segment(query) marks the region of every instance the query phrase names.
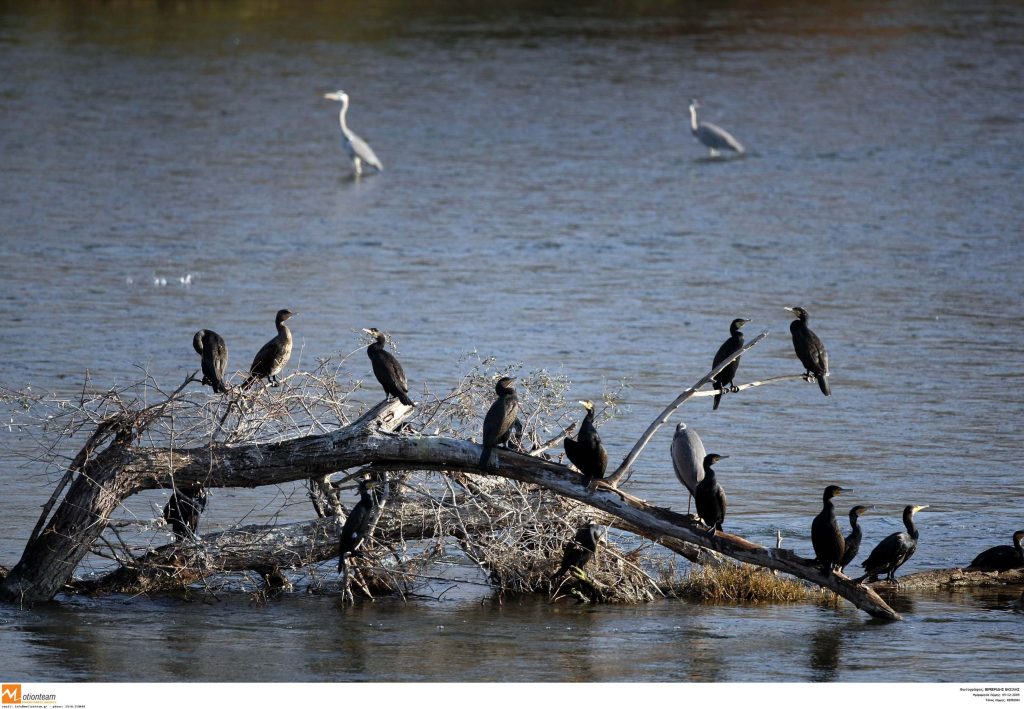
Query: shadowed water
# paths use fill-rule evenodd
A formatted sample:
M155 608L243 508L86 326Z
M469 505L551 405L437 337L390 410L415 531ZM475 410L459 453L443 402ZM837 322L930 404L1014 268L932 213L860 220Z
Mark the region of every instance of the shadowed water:
M359 328L376 326L395 335L414 392L450 388L461 374L457 358L470 351L567 375L572 398L593 398L625 379L628 410L600 430L614 465L666 403L706 372L734 317L753 318L746 332L772 335L742 360L737 381L798 372L782 305L804 305L831 355L833 398L796 382L727 396L713 415L709 398L691 401L676 416L699 430L709 451L731 455L716 468L731 501L726 529L768 545L780 529L789 547L809 555L809 525L829 482L854 489L848 502L876 505L864 520L864 551L897 528L904 504L924 504L921 548L903 572L960 565L1024 526L1020 431L1024 422L1021 238L1024 11L1019 4L887 3L572 4L554 16L529 4L348 6L115 7L97 15L92 6L57 2L0 8L0 326L0 384L73 392L88 374L99 389L136 380L142 367L170 389L198 367L190 336L204 326L227 338L233 369L242 369L273 332L274 312L290 307L296 346L290 369L357 348ZM1007 659L1017 648L1024 616L1007 611L1005 593L919 595L894 601L907 622L883 626L848 606L699 606L669 600L634 608L567 609L539 601L480 606L474 589L448 599L342 608L335 599L293 598L261 607L233 597L212 605L140 598L72 601L25 612L0 608L0 656L11 675L24 678L233 680L257 670L265 680L441 680L906 681L1022 679ZM54 481L23 460L33 443L3 430L0 563L13 566ZM687 502L670 469L670 424L641 458L630 483L633 493L678 509ZM379 154L386 171L353 182L339 142L336 104L320 97L341 87L353 97L348 122ZM731 131L750 151L743 159L711 160L689 134L686 106L693 95L703 102L702 117ZM206 525L228 524L250 511L261 493L213 492ZM412 651L427 642L443 646L443 668ZM370 376L362 355L351 360L352 376Z

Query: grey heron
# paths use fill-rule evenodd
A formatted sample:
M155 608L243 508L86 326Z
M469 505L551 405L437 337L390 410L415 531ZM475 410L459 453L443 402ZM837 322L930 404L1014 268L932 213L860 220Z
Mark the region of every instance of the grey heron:
M697 116L697 108L701 105L697 99L691 99L689 106L691 121L691 131L697 140L709 149L710 157L717 157L722 150L731 150L742 155L746 150L730 133L715 124L707 122L699 122Z
M678 423L671 446L671 456L675 473L680 482L687 488L692 498L698 483L704 478L703 461L706 455L706 450L697 432L683 423Z
M323 94L325 99L340 101L342 105L339 116L339 120L343 138L343 147L352 161L355 175L361 176L364 162L379 171L383 171L383 166L369 145L347 126L346 117L350 100L348 94L341 90L335 92Z

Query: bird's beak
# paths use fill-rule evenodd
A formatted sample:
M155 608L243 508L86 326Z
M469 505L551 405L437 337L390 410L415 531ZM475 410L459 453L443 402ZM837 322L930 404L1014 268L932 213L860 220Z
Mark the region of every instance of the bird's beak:
M929 505L924 505L920 506L914 506L913 510L915 513L929 507Z
M748 324L746 323L752 322L752 319L743 319L743 324Z
M842 494L848 492L853 492L853 489L843 488L840 487L836 492L837 495Z
M795 314L795 309L794 307L784 306L784 310L791 312Z
M366 328L362 328L362 331L369 334L373 334L371 330Z
M721 459L725 459L731 457L728 455L720 455L719 457L720 461Z
M333 93L325 93L322 98L333 100L339 100L339 95L335 92L331 92Z

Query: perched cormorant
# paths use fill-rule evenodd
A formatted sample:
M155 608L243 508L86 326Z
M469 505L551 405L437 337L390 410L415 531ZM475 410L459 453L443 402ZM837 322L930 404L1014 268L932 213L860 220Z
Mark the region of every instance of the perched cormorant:
M486 470L488 466L492 448L507 443L515 421L518 410L518 402L515 390L513 386L513 378L505 376L499 379L495 387L495 391L498 397L488 410L483 422L483 437L482 441L483 449L479 463L479 467Z
M211 386L215 393L225 393L228 389L224 382L224 378L227 365L228 352L225 340L217 333L211 330L198 330L193 337L193 346L195 350L201 357L201 366L203 375L202 384Z
M816 561L822 565L824 571L836 570L840 565L845 552L845 540L838 526L835 515L833 497L840 495L847 490L837 485L828 485L823 492L823 508L813 520L811 528L812 542L816 557Z
M694 498L698 515L708 528L708 536L713 537L716 529L721 530L725 516L727 505L726 495L717 481L715 472L711 466L721 460L730 456L714 454L707 454L703 461L704 478L695 486Z
M826 377L829 373L829 367L828 354L822 341L808 326L808 312L802 307L784 308L793 313L798 319L791 322L790 328L795 352L805 368L805 377L809 382L812 376L816 379L821 390L825 396L831 396L830 387Z
M375 328L363 329L376 340L367 349L367 354L372 364L374 375L383 388L388 398L394 396L407 406L413 406L414 402L408 397L408 383L403 369L396 357L385 349L386 335Z
M895 582L895 571L915 554L918 543L919 533L914 523L913 516L916 512L929 507L908 505L903 511L903 521L906 528L906 532L893 533L884 539L876 546L862 566L867 572L856 580L857 583L876 580L880 574L886 573L886 579Z
M1018 530L1013 535L1013 546L1007 545L1001 545L993 547L977 555L971 563L969 568L980 570L992 570L1001 571L1024 567L1024 547L1021 546L1024 539L1024 530Z
M194 538L196 532L200 515L207 503L207 493L203 485L195 484L173 489L171 497L163 511L163 516L166 522L170 524L177 541Z
M556 580L573 566L582 571L587 563L592 559L597 550L598 538L598 525L588 521L578 529L573 539L566 543L563 548L563 558L559 569L551 580Z
M709 149L710 157L716 157L721 150L732 150L739 154L744 154L744 147L729 132L715 124L707 122L699 122L697 116L697 109L702 104L695 98L690 101L689 109L691 120L691 131L695 138Z
M839 570L841 571L853 561L859 551L862 538L862 532L859 522L859 517L874 507L870 506L854 506L849 512L849 517L851 528L851 532L845 539L845 550L839 564Z
M284 368L290 356L292 348L292 335L284 322L296 314L286 309L278 310L275 321L278 334L261 348L256 355L250 368L250 373L243 386L248 388L256 379L267 378L273 386L278 386L277 374Z
M600 437L593 423L594 413L594 405L592 401L586 400L578 402L586 409L586 414L581 424L578 435L576 440L566 437L564 444L565 451L569 459L580 471L584 477L584 485L589 488L593 483L603 478L607 468L608 458Z
M680 482L687 488L690 498L694 494L697 484L704 478L703 465L703 460L706 454L705 448L697 432L683 423L679 423L676 428L671 446L671 456L675 473Z
M744 345L744 338L740 328L751 320L739 318L732 321L730 328L730 337L721 345L714 358L712 368L716 368L719 364ZM726 388L733 392L739 391L735 385L734 380L741 358L737 357L718 374L711 379L716 391L721 392ZM713 411L718 409L722 394L720 393L714 396Z
M372 482L364 479L359 482L359 491L360 499L347 517L341 532L339 542L339 573L344 572L347 558L352 555L356 555L368 532L376 502L371 492Z

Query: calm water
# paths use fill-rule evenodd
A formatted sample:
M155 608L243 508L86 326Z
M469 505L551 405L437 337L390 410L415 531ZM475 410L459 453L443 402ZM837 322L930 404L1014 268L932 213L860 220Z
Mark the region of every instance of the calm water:
M100 16L88 5L56 2L0 8L0 268L0 384L73 392L88 373L97 388L134 381L142 368L171 388L198 365L189 343L195 329L211 326L226 337L238 369L271 334L276 309L295 309L296 367L357 348L357 329L374 325L395 334L413 385L444 389L459 379L458 357L471 351L566 374L575 398L595 397L625 378L628 410L601 430L612 461L619 460L662 406L706 371L734 316L773 334L742 361L740 380L796 372L783 305L805 305L831 354L834 397L825 400L812 385L787 384L728 397L713 415L708 399L689 402L678 415L700 431L709 450L731 455L719 467L735 532L769 545L780 528L792 549L809 554L808 528L825 484L838 482L877 509L865 521L866 545L897 529L903 504L921 503L922 546L906 571L960 565L1024 525L1020 430L1024 427L1022 168L1024 164L1024 8L1020 4L792 3L562 5L559 15L538 14L532 5L392 4L370 11L237 2L224 8L122 5ZM1024 616L1006 611L1007 593L921 594L894 600L907 622L881 625L849 606L715 607L667 601L637 607L567 608L531 601L495 607L473 588L438 600L341 607L336 599L295 597L260 607L242 595L212 605L171 600L75 599L25 612L0 607L0 657L9 674L25 679L138 680L313 680L438 680L909 681L1024 680L1016 655ZM14 564L54 480L22 460L31 443L3 431L0 564ZM373 145L387 171L351 181L338 141L337 106L320 95L340 87L352 94L349 124ZM670 506L686 506L668 458L669 425L640 460L630 485L636 493ZM710 161L688 133L686 104L701 96L704 118L729 128L751 151L745 159ZM231 522L284 490L212 495L208 529ZM415 650L426 642L442 650L443 668ZM157 495L131 503L145 517Z

